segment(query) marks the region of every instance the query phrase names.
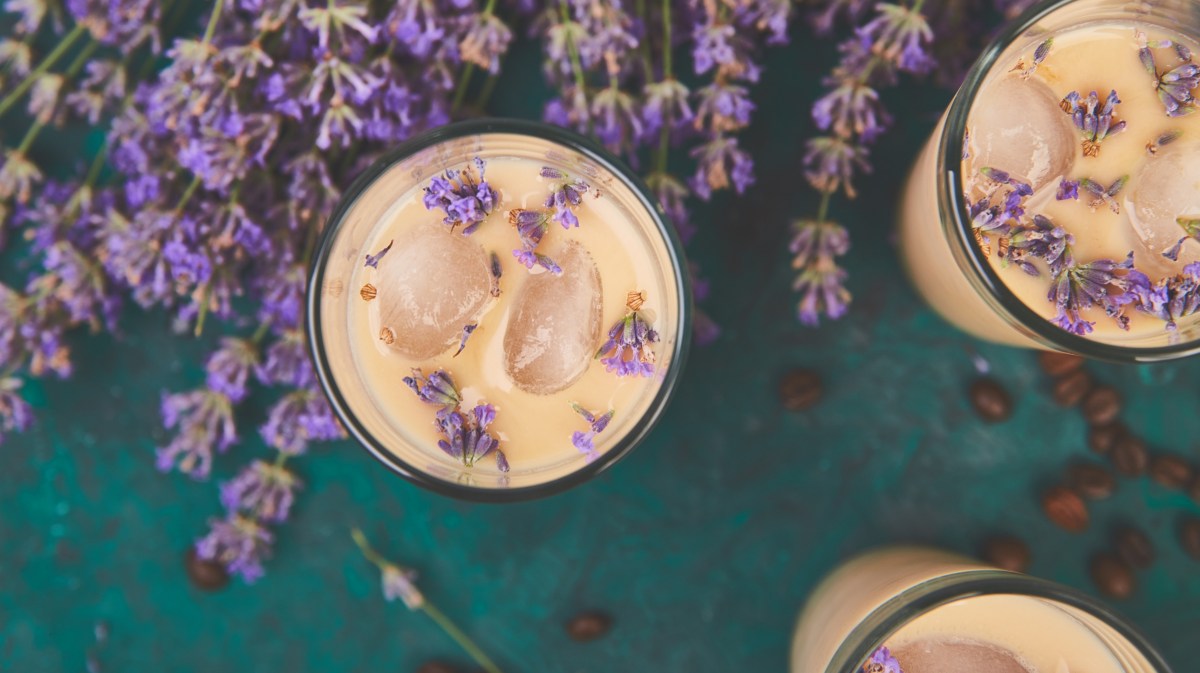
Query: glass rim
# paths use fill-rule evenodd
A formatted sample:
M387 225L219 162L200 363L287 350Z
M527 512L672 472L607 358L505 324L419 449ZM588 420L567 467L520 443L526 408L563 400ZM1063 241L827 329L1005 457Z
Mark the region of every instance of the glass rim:
M1096 359L1120 363L1147 363L1179 359L1200 353L1200 336L1181 343L1158 346L1130 346L1107 343L1073 334L1058 327L1029 307L1014 294L975 243L967 201L963 193L961 163L968 116L978 91L1001 54L1010 44L1052 12L1081 0L1041 0L1007 25L987 47L971 67L949 107L939 145L937 172L939 219L963 270L977 290L984 290L998 303L1002 316L1015 328L1044 346Z
M691 346L691 327L693 316L691 283L682 241L647 186L624 162L591 140L572 131L547 124L525 120L485 118L452 123L423 132L382 155L358 176L342 195L323 229L307 276L305 328L310 352L321 388L334 411L351 437L378 461L409 482L439 494L462 500L497 503L525 501L557 494L596 477L640 445L664 413L675 392ZM327 262L338 230L357 200L375 181L396 163L432 146L469 136L507 133L526 135L563 146L584 156L625 184L644 207L666 247L675 278L674 287L679 303L678 335L668 369L646 411L622 438L595 460L574 471L544 483L514 487L483 487L466 485L436 477L393 454L358 419L334 379L325 351L321 323L320 290L323 286Z
M1172 673L1169 664L1138 628L1110 606L1077 590L1038 577L991 568L981 568L954 572L927 580L895 595L873 610L852 630L836 651L824 673L859 673L862 663L896 631L914 619L937 608L965 598L996 595L1016 595L1047 599L1082 611L1111 628L1142 655L1157 673Z

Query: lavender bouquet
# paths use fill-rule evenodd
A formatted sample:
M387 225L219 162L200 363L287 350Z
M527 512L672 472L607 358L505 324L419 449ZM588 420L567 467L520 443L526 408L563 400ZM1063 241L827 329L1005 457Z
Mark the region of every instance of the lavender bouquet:
M172 438L155 452L157 469L207 480L215 458L241 443L266 445L273 455L255 458L243 447L245 467L219 489L224 513L196 543L197 556L251 582L260 577L279 525L288 519L301 482L293 468L314 443L344 436L314 379L300 325L306 270L322 227L344 187L382 152L421 131L483 111L516 34L541 45L544 76L557 93L544 109L544 120L589 134L639 168L685 241L695 233L687 207L724 189L740 194L754 183L754 162L738 140L756 108L750 97L765 49L787 42L798 16L820 37L845 24L854 28L839 48L842 60L826 81L831 90L812 107L817 130L802 159L806 177L821 198L816 217L796 222L793 242L801 322L842 316L850 300L837 259L850 248L846 230L829 219L836 193L854 197L853 179L868 168L868 147L891 122L878 93L900 75L935 72L951 83L969 55L974 0L928 0L868 7L860 0L556 0L408 0L373 4L351 0L220 0L195 7L183 0L66 0L65 12L46 0L7 0L0 46L0 112L7 128L27 129L0 150L0 241L35 267L24 281L0 286L0 439L35 422L21 389L28 377L70 377L73 359L64 337L77 329L117 331L126 305L167 312L181 338L219 333L201 387L162 394L161 413ZM38 140L65 123L107 128L103 145L72 178L48 179L36 161ZM255 389L275 399L254 433L235 423L235 410ZM701 314L696 338L711 341L719 328ZM955 36L935 50L934 32ZM698 300L708 287L697 277ZM198 9L203 23L188 23Z

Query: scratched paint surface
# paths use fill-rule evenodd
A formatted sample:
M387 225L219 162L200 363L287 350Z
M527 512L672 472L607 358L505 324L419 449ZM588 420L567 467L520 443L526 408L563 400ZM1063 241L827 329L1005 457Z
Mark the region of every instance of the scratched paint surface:
M1179 515L1200 508L1144 480L1122 481L1117 496L1094 507L1092 529L1075 537L1055 530L1037 511L1036 491L1054 481L1067 459L1085 457L1083 420L1054 407L1030 354L983 344L955 332L922 305L902 276L890 240L895 200L907 167L947 96L911 89L898 128L877 145L877 174L860 182L865 198L833 212L853 229L855 247L848 262L857 303L849 318L814 331L795 324L782 221L813 212L813 198L797 184L797 157L810 126L799 101L810 101L832 53L798 46L772 54L760 89L762 106L747 140L759 161L759 183L745 200L720 199L697 213L704 226L694 252L715 286L709 309L725 330L716 346L694 351L678 398L646 445L596 481L551 500L501 507L457 503L419 490L393 477L350 442L331 444L295 463L307 485L262 583L206 596L188 586L180 558L217 506L216 486L154 471L152 448L164 439L157 414L159 392L199 383L199 363L216 334L196 342L171 336L162 314L129 315L125 337L80 339L76 379L33 385L40 424L0 450L0 671L82 671L96 620L109 624L110 641L95 654L107 671L410 671L433 656L464 659L431 622L379 599L375 574L359 557L346 532L350 525L363 526L386 553L420 569L425 592L472 633L507 671L784 671L793 617L818 578L855 551L888 542L922 542L970 553L989 531L1016 531L1032 542L1035 574L1091 591L1084 566L1117 521L1132 520L1147 529L1160 550L1160 563L1140 576L1141 591L1121 607L1163 648L1177 669L1186 670L1200 612L1200 574L1173 541ZM1094 375L1126 390L1128 422L1155 447L1197 456L1200 362L1139 368L1091 364ZM1017 399L1016 415L1006 424L985 426L970 412L962 391L973 376L972 355L982 356ZM807 414L782 412L773 391L778 374L794 365L819 369L828 383L825 401ZM560 623L580 608L603 608L617 619L613 633L596 643L577 645L565 636ZM533 116L546 92L510 74L501 83L494 114ZM217 480L265 451L253 431L271 397L261 396L240 420L245 445L217 461ZM536 55L523 49L505 66L508 73L536 73ZM71 146L44 142L36 150L48 158Z

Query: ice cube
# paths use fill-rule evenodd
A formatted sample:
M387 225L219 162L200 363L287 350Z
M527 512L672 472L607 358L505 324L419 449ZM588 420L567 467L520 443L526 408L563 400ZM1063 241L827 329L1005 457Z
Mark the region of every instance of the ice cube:
M492 281L488 257L483 248L472 238L438 225L419 226L401 239L395 240L393 249L379 259L373 281L377 291L381 345L416 360L428 359L445 351L460 340L464 325L475 322L489 300Z
M1081 140L1068 115L1060 107L1061 98L1042 82L1013 75L988 84L978 95L970 112L968 124L971 174L977 174L980 168L989 167L1002 170L1030 183L1035 190L1054 184L1072 168Z
M1176 144L1162 150L1155 156L1150 157L1134 174L1126 193L1125 204L1132 230L1136 265L1141 270L1154 278L1175 273L1186 264L1200 260L1200 241L1188 240L1183 245L1175 262L1161 255L1186 234L1176 221L1181 217L1200 218L1200 143L1194 142L1189 144Z
M582 376L594 356L599 344L601 309L601 282L598 270L589 253L577 242L569 241L549 255L562 269L561 275L544 272L528 276L512 301L511 315L503 341L506 372L519 389L536 394L552 394L568 387Z
M994 645L975 642L926 638L902 645L892 651L904 673L1032 673L1013 653Z

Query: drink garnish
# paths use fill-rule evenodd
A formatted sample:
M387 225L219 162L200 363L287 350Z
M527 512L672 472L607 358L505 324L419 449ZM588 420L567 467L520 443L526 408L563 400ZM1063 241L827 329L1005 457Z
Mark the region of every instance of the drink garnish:
M478 328L478 323L473 323L464 325L459 347L452 357L456 357L464 350L468 340L473 333Z
M1121 102L1114 88L1102 103L1096 91L1089 93L1086 98L1076 91L1071 91L1059 104L1065 112L1070 115L1073 123L1083 136L1082 146L1084 157L1098 157L1100 150L1100 145L1105 138L1115 135L1126 129L1127 123L1123 120L1114 120L1116 106Z
M364 267L378 268L379 261L390 251L394 244L394 240L391 240L386 246L376 253L372 254L367 254L365 258Z
M478 404L468 414L462 411L462 397L448 372L437 369L426 378L419 368L412 371L412 376L403 378L403 382L414 391L421 400L427 403L440 406L433 423L443 438L438 441L439 448L452 458L460 461L468 467L490 454L495 454L497 467L502 472L509 472L509 465L505 456L498 447L499 441L486 430L495 419L495 406L484 403Z
M1148 40L1143 32L1137 31L1135 36L1139 43L1139 59L1147 71L1154 79L1156 92L1169 117L1178 117L1193 114L1197 110L1195 95L1191 92L1200 85L1200 64L1193 63L1191 51L1185 45L1166 39ZM1154 49L1172 49L1179 62L1172 67L1164 67L1160 70L1154 54Z
M572 445L587 457L588 463L594 460L599 456L594 444L595 437L605 429L615 414L615 410L610 409L604 414L589 411L577 403L571 402L572 409L589 423L589 431L573 431L572 436Z
M873 652L861 668L861 673L903 673L899 661L894 657L886 646L881 646Z
M639 310L646 300L644 291L632 291L628 294L626 306L629 311L611 327L607 340L596 353L608 371L620 376L652 376L654 369L655 356L650 344L658 342L659 336Z
M499 200L497 193L484 178L485 166L486 162L477 156L473 161L475 175L470 166L463 169L448 169L441 175L434 176L424 191L423 203L428 210L441 209L445 214L444 223L450 225L452 230L459 226L463 226L462 235L471 235L495 208Z

